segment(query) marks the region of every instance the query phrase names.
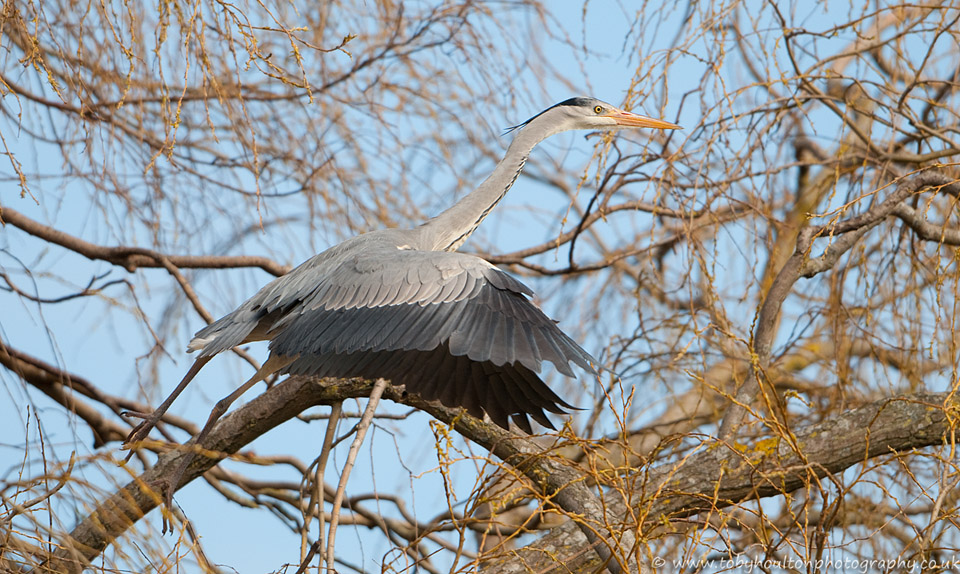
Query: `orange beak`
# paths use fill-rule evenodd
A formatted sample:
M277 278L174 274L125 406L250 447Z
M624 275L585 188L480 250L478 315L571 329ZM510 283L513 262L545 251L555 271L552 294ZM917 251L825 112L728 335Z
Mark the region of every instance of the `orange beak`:
M614 119L619 126L661 129L682 129L681 126L665 121L640 115L614 108L606 116Z

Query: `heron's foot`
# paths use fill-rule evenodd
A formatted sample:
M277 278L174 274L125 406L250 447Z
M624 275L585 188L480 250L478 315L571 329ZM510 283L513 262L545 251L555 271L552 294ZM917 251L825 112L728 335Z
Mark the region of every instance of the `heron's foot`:
M121 446L121 450L129 450L125 460L129 460L133 454L132 445L140 442L146 439L150 432L160 420L161 416L156 413L149 414L133 411L125 411L120 414L125 417L130 417L143 419L138 425L133 428L124 441Z
M171 522L168 517L174 514L173 495L181 483L186 472L190 464L195 458L194 452L187 450L175 470L157 481L163 495L163 500L168 512L163 514L162 523L162 534L169 532L173 533L173 527ZM184 445L188 450L190 445Z
M177 477L171 477L163 480L163 489L164 501L167 511L162 513L162 526L161 535L165 535L169 531L172 535L173 531L172 521L168 518L173 515L174 510L173 501L173 494L175 490L175 486L179 481L179 476Z
M173 533L173 519L174 513L173 496L175 489L174 484L174 477L170 476L163 476L155 479L149 482L151 490L160 496L162 500L161 507L162 529L160 534Z
M193 458L191 454L187 453L187 459L182 461L172 472L166 472L162 475L149 480L145 485L148 491L159 498L159 504L161 512L162 525L161 534L174 533L174 524L176 513L173 497L181 481L189 462Z

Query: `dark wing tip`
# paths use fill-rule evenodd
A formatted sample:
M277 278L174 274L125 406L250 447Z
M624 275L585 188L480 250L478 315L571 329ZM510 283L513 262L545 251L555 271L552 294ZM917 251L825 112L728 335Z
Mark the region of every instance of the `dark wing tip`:
M285 373L337 377L388 378L394 385L405 385L407 391L429 401L438 401L448 407L463 408L470 414L479 418L485 414L498 426L508 430L510 420L527 433L532 434L530 417L547 428L556 430L544 411L560 414L568 414L565 409L578 410L559 397L531 370L520 363L497 365L489 361L475 361L465 356L453 356L446 344L429 351L414 350L309 353L302 354L284 368Z

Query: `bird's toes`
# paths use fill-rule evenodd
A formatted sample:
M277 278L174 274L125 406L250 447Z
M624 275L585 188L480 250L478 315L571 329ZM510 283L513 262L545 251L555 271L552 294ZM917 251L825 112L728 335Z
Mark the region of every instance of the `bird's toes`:
M166 509L162 514L162 535L168 532L173 533L173 526L170 518L173 514L173 495L174 489L173 485L169 479L165 479L159 484L163 491L164 499L164 504Z
M162 518L162 526L161 535L164 535L168 533L173 533L173 527L170 519L167 512L164 512Z
M132 429L121 445L121 450L130 450L132 446L144 440L155 425L150 420L144 420ZM129 454L127 458L129 461Z

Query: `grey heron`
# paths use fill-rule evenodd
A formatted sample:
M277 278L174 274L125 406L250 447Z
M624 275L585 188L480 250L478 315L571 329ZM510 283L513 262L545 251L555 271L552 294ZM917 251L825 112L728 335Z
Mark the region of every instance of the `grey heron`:
M487 179L446 211L412 229L381 229L353 237L310 258L285 275L270 282L232 312L197 332L188 347L198 356L176 389L152 414L130 413L143 419L125 440L125 448L144 439L184 388L214 355L244 343L269 339L269 358L245 384L217 404L196 441L202 440L218 417L244 392L273 373L335 377L384 378L427 400L437 400L448 407L461 407L476 418L485 415L505 429L511 420L528 433L532 432L528 416L548 428L554 428L544 411L561 414L571 407L538 377L545 360L564 375L574 377L570 362L593 374L596 360L556 326L530 299L534 292L517 280L480 257L456 252L514 184L533 148L548 136L571 129L610 130L625 128L677 129L676 124L627 112L594 98L577 97L560 102L511 129L515 135L504 156Z

